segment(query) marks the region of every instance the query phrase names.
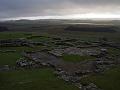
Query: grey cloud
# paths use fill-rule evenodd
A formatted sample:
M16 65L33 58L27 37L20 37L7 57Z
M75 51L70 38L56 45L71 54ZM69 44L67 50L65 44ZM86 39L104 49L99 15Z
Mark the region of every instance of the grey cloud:
M29 16L27 17L34 16L40 16L59 15L70 14L79 13L85 13L98 12L102 12L102 11L104 12L119 13L118 10L120 9L119 4L120 4L120 0L0 0L0 19L4 18L21 17L25 17Z

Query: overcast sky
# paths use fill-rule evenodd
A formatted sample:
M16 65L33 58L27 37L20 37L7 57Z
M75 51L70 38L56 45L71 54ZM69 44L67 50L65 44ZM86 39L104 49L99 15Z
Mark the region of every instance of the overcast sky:
M0 0L0 19L18 18L20 19L23 18L29 18L33 19L42 18L120 18L120 0Z

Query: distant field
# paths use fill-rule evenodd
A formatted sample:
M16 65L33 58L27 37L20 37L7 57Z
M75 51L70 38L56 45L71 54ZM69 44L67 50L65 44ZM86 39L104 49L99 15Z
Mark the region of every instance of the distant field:
M14 39L21 38L25 38L30 35L28 34L30 33L20 32L1 32L0 35L0 39Z
M64 29L67 31L73 31L86 32L102 32L106 33L107 32L112 32L110 33L118 32L114 29L118 29L112 26L106 26L102 25L104 26L94 25L72 25L74 26L70 26Z
M5 35L0 33L0 39L5 38L19 38L19 37L23 38L31 36L30 34L32 33L43 34L53 35L54 36L66 37L70 38L68 37L78 38L82 40L97 40L102 37L105 37L113 41L120 41L120 22L118 21L99 21L83 20L79 21L81 20L45 20L37 21L21 20L19 21L15 21L0 23L0 26L6 27L8 29L7 32L9 32ZM83 24L71 24L73 23L85 23ZM31 33L29 34L24 34L26 33ZM11 33L16 32L13 34ZM93 24L88 24L91 23ZM3 30L2 31L3 33ZM75 31L77 32L74 32ZM16 33L17 32L19 33Z

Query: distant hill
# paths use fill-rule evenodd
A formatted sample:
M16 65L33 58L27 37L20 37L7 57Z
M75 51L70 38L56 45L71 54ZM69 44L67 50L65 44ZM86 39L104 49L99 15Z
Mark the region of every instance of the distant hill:
M79 26L73 25L75 26L67 26L69 27L65 28L65 31L74 31L87 32L116 32L116 29L115 31L116 27L110 26L104 26L90 25L83 25Z
M33 20L22 19L20 20L12 20L1 22L0 23L1 28L0 32L5 31L24 31L29 32L27 31L33 32L33 31L37 32L35 31L42 32L56 32L61 31L59 32L66 31L73 31L90 32L120 32L120 21L118 20L114 21L116 20L111 21L113 20L102 21L104 20L70 20L54 19L49 19Z
M115 24L116 26L116 24L119 25L120 25L120 20L79 20L65 19L45 19L31 20L25 19L22 19L18 20L10 20L2 22L2 23L11 24L62 24L75 23L87 23L100 24Z
M4 26L0 26L0 32L8 31L8 28Z

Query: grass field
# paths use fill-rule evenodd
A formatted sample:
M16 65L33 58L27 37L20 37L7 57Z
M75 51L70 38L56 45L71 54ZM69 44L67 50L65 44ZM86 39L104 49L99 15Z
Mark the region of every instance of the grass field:
M92 58L92 60L96 58L91 56L86 56L74 55L68 55L66 54L62 56L62 58L64 61L73 62L78 62L86 60L91 60Z
M20 58L22 57L22 52L25 51L33 51L40 50L44 47L40 46L37 46L33 48L29 47L0 47L0 50L5 52L0 52L0 65L15 65L16 61ZM16 52L6 52L6 50L12 50Z
M15 65L16 61L21 57L21 54L19 53L14 53L8 52L10 53L0 53L0 65Z
M27 47L23 46L19 47L0 47L0 50L4 50L2 51L9 50L15 50L15 51L20 53L24 51L32 51L42 49L44 47L41 45L37 45L39 46L31 47Z
M13 39L20 38L24 38L31 35L31 34L32 33L28 34L24 32L1 32L0 35L0 39Z
M120 55L120 49L110 48L108 50L110 56L114 56L115 57Z
M0 90L79 90L75 86L62 80L58 79L54 76L53 71L54 70L48 69L36 69L32 70L25 70L21 71L21 70L16 71L4 72L0 72ZM24 51L31 51L38 50L44 47L40 46L32 47L34 48L26 47L0 47L0 50L2 51L11 50L15 50L15 52L4 52L0 52L0 66L4 65L8 65L13 66L15 65L17 59L18 60L21 56L22 58L21 53ZM31 34L23 33L14 32L16 33L2 32L4 33L0 33L0 39L12 39L23 38L27 38L29 36L31 36ZM40 41L41 40L45 41L47 39L48 41L48 38L44 37L40 38L31 38L30 40Z
M108 70L103 74L96 75L92 75L88 77L83 79L82 82L85 84L87 84L91 82L95 83L98 87L104 90L120 90L120 66L118 67L116 67L110 70Z
M44 35L45 36L35 35L30 35L32 36L28 36L27 39L34 41L43 41L50 40L50 38Z
M79 90L75 86L65 82L62 80L56 78L53 73L53 70L49 69L37 69L35 70L29 70L4 72L0 72L0 90ZM104 33L86 32L71 32L59 31L55 29L56 30L52 30L53 32L50 31L43 35L46 35L42 37L39 37L39 32L37 33L29 32L1 32L0 35L0 39L11 39L24 38L29 40L38 41L47 41L51 40L48 36L55 36L69 38L76 38L80 40L91 41L97 41L99 38L104 37L108 38L111 41L115 42L119 42L120 40L120 32L116 33ZM83 83L87 83L92 82L96 84L96 85L104 90L120 90L120 67L118 67L107 71L103 74L91 75L87 78L85 78L83 79ZM5 65L11 65L9 66L15 65L16 60L18 60L21 56L21 52L26 51L30 51L39 50L43 48L42 46L37 46L33 48L27 47L0 47L0 50L16 50L16 52L10 53L12 52L8 52L4 53L0 52L0 66ZM92 60L96 58L89 56L70 55L63 55L63 60L67 62L78 62L86 60ZM119 54L120 50L119 50L111 48L109 50L109 55L111 56L115 56ZM50 47L54 47L54 45L49 43ZM54 33L54 34L51 33L55 32ZM38 38L37 36L38 34ZM39 31L39 28L38 29Z
M79 90L79 89L72 85L68 83L67 83L64 81L56 78L53 73L53 70L49 69L40 69L36 70L28 70L20 71L4 72L0 73L0 90Z

